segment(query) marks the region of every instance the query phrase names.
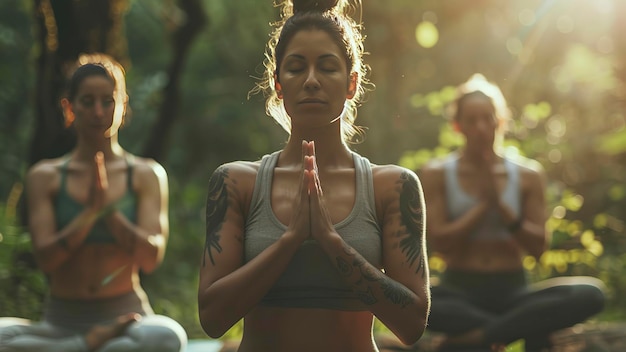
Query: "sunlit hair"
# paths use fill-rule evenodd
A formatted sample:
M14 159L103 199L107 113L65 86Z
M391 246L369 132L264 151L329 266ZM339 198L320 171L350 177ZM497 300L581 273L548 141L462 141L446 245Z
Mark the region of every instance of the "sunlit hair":
M85 78L95 75L101 75L111 80L114 85L114 91L113 96L115 103L112 126L105 132L105 136L109 137L117 133L118 129L122 126L126 113L128 98L126 89L125 74L124 68L113 58L105 54L97 53L92 54L84 54L80 55L77 61L77 67L69 80L68 95L68 100L72 101L76 96L79 87Z
M366 76L370 68L363 63L364 48L363 43L364 38L360 31L362 26L348 15L353 10L360 7L360 0L356 0L356 4L352 5L349 0L279 0L274 4L281 9L281 20L272 23L273 29L266 47L264 64L265 72L250 94L263 93L266 98L266 113L270 116L289 133L291 132L291 120L284 107L282 100L278 98L275 88L275 78L280 76L279 68L284 57L285 49L294 35L300 31L314 29L325 31L344 52L349 76L352 72L357 74L356 89L354 98L346 100L342 114L341 123L342 138L346 142L351 142L354 136L362 133L362 129L354 124L357 114L357 108L362 101L367 86L371 85Z
M511 116L506 100L502 92L498 86L490 82L481 73L475 73L465 82L457 87L457 97L450 105L446 115L453 121L458 121L462 111L463 103L469 98L473 96L482 96L489 100L493 105L497 119L502 127L505 127Z

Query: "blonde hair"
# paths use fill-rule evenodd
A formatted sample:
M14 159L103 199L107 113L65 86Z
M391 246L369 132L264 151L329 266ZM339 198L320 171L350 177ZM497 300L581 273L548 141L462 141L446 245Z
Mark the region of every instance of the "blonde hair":
M457 96L449 107L446 116L452 120L458 121L462 103L467 97L480 94L489 99L493 105L496 116L500 122L507 122L511 117L511 112L507 104L505 97L499 87L495 84L488 81L485 76L479 73L474 73L468 80L457 87Z

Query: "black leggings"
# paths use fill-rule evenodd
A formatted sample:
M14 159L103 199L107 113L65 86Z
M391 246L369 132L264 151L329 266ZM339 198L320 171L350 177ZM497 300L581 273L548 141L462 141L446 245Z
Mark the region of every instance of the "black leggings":
M441 284L432 288L432 303L428 326L430 330L455 335L478 328L484 328L486 343L508 343L525 338L528 351L550 346L548 337L551 332L574 325L601 311L604 305L605 298L599 281L593 278L579 277L558 278L528 286L523 271L500 273L485 273L467 272L448 269L442 277Z

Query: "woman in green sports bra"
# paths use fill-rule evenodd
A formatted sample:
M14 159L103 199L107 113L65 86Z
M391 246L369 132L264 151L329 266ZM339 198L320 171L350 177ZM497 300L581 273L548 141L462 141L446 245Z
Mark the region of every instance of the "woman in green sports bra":
M61 100L68 126L73 124L78 136L77 145L69 154L60 158L40 161L29 170L26 181L29 229L32 237L33 250L40 267L48 276L50 289L41 323L8 326L0 329L0 351L184 351L187 338L182 326L170 318L154 314L139 279L139 272L150 273L162 262L168 236L168 189L166 172L156 161L130 155L118 144L117 131L123 123L127 100L123 67L105 55L81 55L78 66L69 82L67 97Z

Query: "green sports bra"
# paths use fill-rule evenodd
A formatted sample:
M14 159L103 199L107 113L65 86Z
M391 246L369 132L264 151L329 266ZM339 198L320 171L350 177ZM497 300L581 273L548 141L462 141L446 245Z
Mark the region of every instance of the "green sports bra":
M60 187L55 204L55 214L57 226L59 230L66 226L80 213L84 210L85 206L74 199L67 193L66 178L67 170L70 159L69 157L63 164L60 169L60 177L61 175ZM132 183L133 165L128 158L126 158L127 166L127 191L115 204L116 208L125 215L130 222L136 223L136 215L137 199L132 187ZM99 218L94 224L84 241L85 244L108 244L115 243L115 239L107 228L103 218Z

